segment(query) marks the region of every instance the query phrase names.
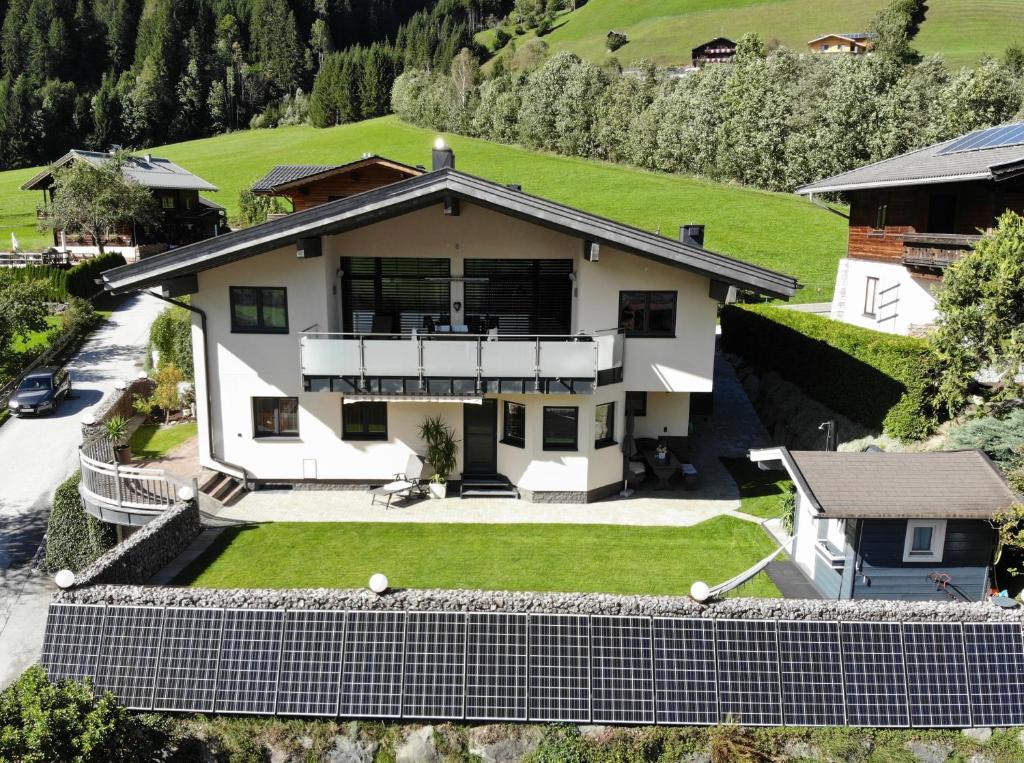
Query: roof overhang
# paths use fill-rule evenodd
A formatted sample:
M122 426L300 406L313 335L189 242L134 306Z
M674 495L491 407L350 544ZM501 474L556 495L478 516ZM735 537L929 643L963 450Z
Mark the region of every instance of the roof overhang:
M229 233L104 272L102 276L107 291L124 293L154 286L174 278L203 271L294 244L303 239L337 234L458 198L551 229L666 264L763 295L785 299L793 296L800 285L792 277L534 196L451 169L442 169L343 199L327 203L249 228Z
M342 165L335 166L281 183L259 187L259 181L253 191L256 195L274 195L286 193L292 190L296 190L309 183L316 182L339 175L348 174L370 166L380 166L400 172L410 178L425 174L425 170L393 160L382 157L372 156Z
M987 171L967 174L944 175L940 176L860 183L811 184L799 187L794 191L797 195L810 196L815 194L912 186L993 179L992 171Z

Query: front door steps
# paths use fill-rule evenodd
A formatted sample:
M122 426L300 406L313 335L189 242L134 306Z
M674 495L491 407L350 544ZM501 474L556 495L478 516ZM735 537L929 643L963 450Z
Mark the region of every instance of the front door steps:
M463 474L460 489L460 498L475 497L500 498L519 498L518 489L503 475L498 474L486 475L469 475Z
M200 492L210 497L223 506L229 506L235 503L248 491L240 481L229 475L219 472L204 469L200 476L199 485Z

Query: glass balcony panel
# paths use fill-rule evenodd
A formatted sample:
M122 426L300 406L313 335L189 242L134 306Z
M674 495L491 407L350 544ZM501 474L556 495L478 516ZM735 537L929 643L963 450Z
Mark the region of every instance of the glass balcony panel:
M466 377L475 377L477 368L477 342L473 339L440 339L431 338L423 340L423 364L425 376Z
M482 342L482 363L483 375L490 378L534 376L536 361L536 343L532 340L509 340L509 341Z
M546 340L541 342L541 349L540 376L548 378L582 378L593 377L595 373L596 352L594 342L588 341L554 341Z
M301 361L303 374L307 376L358 376L360 367L359 356L359 340L354 338L333 338L308 336L302 338Z
M378 376L416 376L418 372L419 358L418 342L414 338L391 339L364 339L364 363L367 375Z

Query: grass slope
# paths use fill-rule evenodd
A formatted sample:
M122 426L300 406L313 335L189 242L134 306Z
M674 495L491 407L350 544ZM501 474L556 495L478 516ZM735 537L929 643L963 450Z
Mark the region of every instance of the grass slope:
M719 36L736 39L746 32L757 32L766 41L774 39L795 50L805 51L807 41L829 32L865 31L874 15L888 0L590 0L576 11L559 17L555 28L546 38L553 52L567 50L598 63L609 57L604 42L609 30L625 31L631 41L613 54L624 64L645 58L661 65L689 64L692 47ZM952 66L973 65L982 55L1000 56L1009 44L1024 42L1024 17L1019 0L929 0L927 15L914 46L926 54L941 53ZM492 35L480 40L490 45Z
M373 572L384 571L394 587L621 593L626 594L685 594L696 579L715 584L729 579L770 553L774 545L758 525L722 516L689 528L585 525L362 523L275 523L226 529L212 548L184 572L182 581L191 585L222 588L363 587ZM747 596L778 597L779 593L768 579L761 575L742 591Z
M683 176L649 172L612 164L537 153L521 148L453 135L446 138L456 151L459 169L499 182L523 184L525 191L646 229L674 236L680 223L701 222L707 225L706 245L714 250L798 277L806 286L797 297L798 301L823 301L831 298L837 262L845 250L846 221L791 195L767 192ZM316 129L304 126L242 132L157 148L153 152L172 159L218 186L222 191L209 195L236 215L239 191L278 163L325 163L350 161L369 151L414 164L429 163L433 132L405 125L393 116L329 129ZM17 189L35 170L0 172L0 248L5 245L13 228L26 249L31 241L44 245L46 237L34 232L36 195Z
M161 425L144 425L138 428L132 436L129 443L133 456L145 459L158 459L163 457L185 442L197 436L197 424L193 422L185 422L165 426Z

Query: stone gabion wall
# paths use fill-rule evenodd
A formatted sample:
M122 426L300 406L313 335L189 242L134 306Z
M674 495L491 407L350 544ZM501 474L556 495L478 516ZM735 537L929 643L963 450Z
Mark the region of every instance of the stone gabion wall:
M197 501L191 501L171 508L103 555L76 576L76 588L105 584L101 590L126 591L147 590L130 584L144 583L183 552L202 531Z
M1020 609L1005 610L988 603L906 602L872 600L852 601L826 601L738 598L702 605L686 597L625 596L598 594L526 593L465 590L398 590L379 596L365 589L221 589L98 585L60 593L56 599L62 602L143 605L242 608L338 609L426 611L509 612L764 619L781 620L978 622L983 621L1022 621L1024 614Z
M82 437L84 442L103 435L103 424L114 416L119 415L127 419L131 418L134 414L132 403L136 394L149 398L155 387L155 382L148 378L134 380L123 390L115 390L103 399L92 412L96 423L90 425L82 424Z

